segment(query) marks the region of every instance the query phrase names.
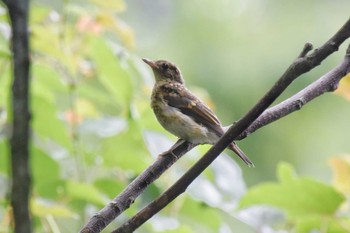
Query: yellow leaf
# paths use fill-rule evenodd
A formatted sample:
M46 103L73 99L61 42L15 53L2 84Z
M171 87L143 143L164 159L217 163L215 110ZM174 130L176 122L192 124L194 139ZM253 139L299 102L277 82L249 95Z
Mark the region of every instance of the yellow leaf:
M106 12L104 11L97 15L96 16L96 21L98 22L105 27L112 31L116 32L119 36L124 44L129 48L131 48L131 49L135 47L135 43L134 32L130 26L122 20L114 16L115 15L111 12Z
M338 89L334 92L337 94L341 96L342 96L349 101L350 101L350 73L349 73L340 81Z
M335 157L330 160L330 164L333 170L334 175L333 180L333 182L335 186L338 190L346 195L350 195L350 155L347 155L343 156Z
M96 117L99 115L97 110L93 103L86 99L84 99L80 98L76 100L76 104L78 113L78 115L83 116L85 117L83 118L90 117Z
M90 1L94 3L98 6L115 11L120 12L124 11L126 9L126 5L124 1L125 0L92 0Z
M134 33L131 27L130 27L123 21L119 19L116 19L116 21L115 28L124 43L127 47L131 49L135 47Z

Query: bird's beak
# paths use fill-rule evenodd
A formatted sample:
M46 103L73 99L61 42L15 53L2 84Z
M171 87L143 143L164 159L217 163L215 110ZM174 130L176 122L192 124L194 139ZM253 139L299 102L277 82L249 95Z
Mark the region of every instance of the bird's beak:
M141 59L147 64L153 69L153 68L157 68L157 66L155 62L151 60L145 58Z

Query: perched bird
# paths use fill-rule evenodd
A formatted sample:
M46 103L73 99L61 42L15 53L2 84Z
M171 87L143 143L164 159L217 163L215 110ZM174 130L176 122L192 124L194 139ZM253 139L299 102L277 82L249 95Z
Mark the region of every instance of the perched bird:
M155 84L153 88L151 99L151 106L158 121L166 130L180 138L195 144L215 144L224 133L224 130L219 120L212 110L186 88L184 82L181 72L176 65L168 61L162 60L153 61L146 59L142 60L152 68L155 78ZM233 142L227 147L234 152L249 166L254 166L250 159L246 156L238 146Z

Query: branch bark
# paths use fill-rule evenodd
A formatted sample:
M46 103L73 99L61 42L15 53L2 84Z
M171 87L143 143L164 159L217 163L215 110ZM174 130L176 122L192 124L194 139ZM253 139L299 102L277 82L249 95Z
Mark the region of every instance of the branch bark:
M263 102L261 105L257 104L252 110L228 130L231 131L231 135L227 133L222 137L218 143L213 146L210 150L173 185L160 196L148 205L116 230L112 231L112 233L127 233L132 232L140 226L185 191L188 187L210 163L214 161L214 160L231 141L230 136L234 138L241 133L240 129L236 129L240 123L243 127L247 124L266 106L268 102ZM289 113L301 108L302 106L316 97L326 92L335 90L339 82L350 70L350 46L349 46L343 62L309 86L291 98L281 103L282 107L281 109L282 114ZM272 88L269 93L275 93L274 95L279 95L288 86L287 81L283 86L275 85L274 87L282 90L276 90L276 92ZM251 111L252 113L252 117L248 118ZM273 97L269 100L272 101Z
M13 71L14 77L12 87L12 135L10 139L11 162L12 176L11 201L13 212L15 231L17 233L28 233L32 232L29 204L31 181L31 175L29 161L30 118L29 100L29 75L30 69L29 54L28 31L28 20L29 4L28 0L9 0L4 2L7 6L11 22L12 35Z
M255 121L241 134L237 138L237 140L241 140L248 136L252 133L266 125L279 119L294 112L295 111L300 110L303 106L317 97L327 92L331 92L337 89L338 86L341 79L350 71L349 61L350 48L347 49L345 60L336 67L302 90L296 94L275 106L268 109Z
M224 139L220 140L217 145L213 146L211 150L209 150L207 154L216 154L215 158L211 158L205 162L208 166L224 148L236 137L243 132L252 121L254 121L259 114L269 106L278 95L277 91L284 91L282 87L286 88L292 81L303 73L307 72L319 64L328 56L337 50L344 40L350 37L350 18L344 25L329 41L309 55L307 56L308 52L313 48L308 44L307 44L296 60L287 70L282 77L280 82L276 83L269 93L246 115L248 120L242 121L243 119L230 128ZM134 200L137 196L141 194L146 187L157 178L169 167L176 161L170 158L165 159L165 155L150 166L156 170L154 170L149 168L138 177L121 193L101 211L91 218L84 228L79 232L90 233L100 232L104 228L116 217L129 206L124 204L122 204L123 208L120 208L121 203L132 203L126 200ZM181 142L179 149L170 154L175 158L186 153L195 146L187 142ZM146 185L136 186L137 183L147 184ZM166 168L160 170L158 166ZM137 192L131 190L137 188ZM269 123L273 122L272 119ZM187 181L190 183L193 181ZM273 119L277 120L278 118Z
M195 145L183 140L178 140L169 150L158 156L158 159L141 174L131 183L116 197L107 205L89 220L89 222L81 229L80 233L91 233L100 232L113 220L129 207L140 194L155 180L162 174L173 164L187 152L196 146Z

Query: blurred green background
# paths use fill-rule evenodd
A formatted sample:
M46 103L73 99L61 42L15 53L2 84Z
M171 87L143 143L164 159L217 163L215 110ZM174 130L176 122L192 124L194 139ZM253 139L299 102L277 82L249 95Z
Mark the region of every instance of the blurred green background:
M350 0L325 1L231 0L205 1L136 0L130 1L72 0L58 1L36 0L31 2L30 23L32 71L32 102L33 122L32 165L34 178L32 204L35 232L77 232L89 218L122 190L162 152L170 147L177 139L163 130L154 117L149 105L154 76L141 58L170 60L179 66L189 88L212 106L224 125L228 125L242 117L273 84L300 53L306 42L311 42L315 48L326 42L349 18ZM238 144L253 161L256 168L248 168L232 154L221 156L191 187L186 193L141 228L139 232L307 232L318 228L325 215L332 219L344 199L333 187L323 187L324 183L338 187L335 181L342 160L329 160L349 152L350 104L344 97L332 93L320 97L297 112L259 130ZM3 188L0 193L0 232L11 231L11 211L7 197L9 190L7 139L9 135L9 94L11 82L9 40L10 31L6 9L2 5L0 13L0 183ZM210 147L200 146L189 153L145 192L132 207L107 229L112 229L129 217L168 187ZM339 50L311 72L301 77L286 90L276 103L292 95L333 68L344 58L347 42ZM303 194L299 204L301 213L308 213L307 223L295 218L295 206L277 204L267 198L274 190L278 190L288 203L293 203L294 193ZM301 184L291 192L279 186L275 189L263 185L278 181L293 180L293 168L302 176L312 177L312 182L304 178L296 179ZM310 199L317 200L320 192L331 204L315 214L302 209ZM325 232L350 232L332 222ZM240 199L246 194L241 208L251 205L257 208L246 212L238 208ZM277 206L283 210L266 209L257 204ZM347 208L342 216L349 227L349 212ZM314 193L305 188L316 186ZM341 179L340 184L344 185L348 180ZM262 199L256 199L254 192Z
M214 1L193 1L187 2L158 0L160 1L131 1L127 10L121 16L134 28L137 45L136 51L140 56L155 59L168 59L179 65L189 87L195 90L199 87L210 95L216 112L223 123L228 125L243 116L281 75L300 52L306 42L311 42L315 48L320 46L332 36L348 18L349 1ZM260 130L239 144L255 162L258 166L253 170L244 167L246 180L250 185L263 180L273 179L276 164L281 160L290 162L295 165L302 174L316 176L324 180L329 180L330 174L326 159L333 155L349 152L350 148L347 135L350 123L346 116L350 114L348 103L343 98L329 94L319 98L298 112ZM314 70L300 78L290 86L279 100L289 97L325 73L340 62L347 46L346 42L340 49L340 52L333 55Z

